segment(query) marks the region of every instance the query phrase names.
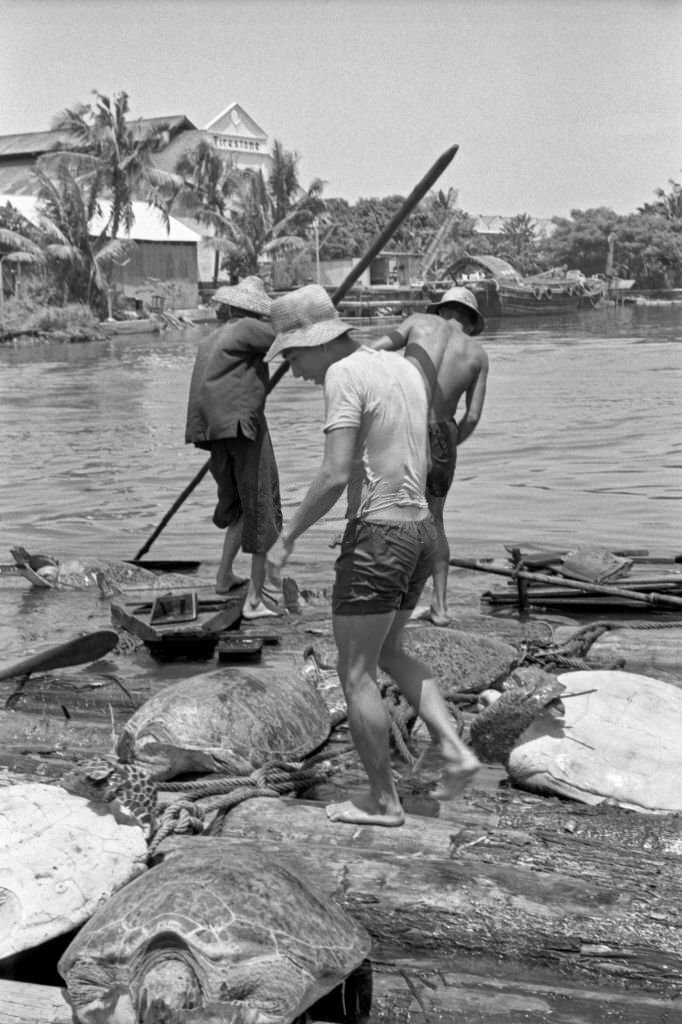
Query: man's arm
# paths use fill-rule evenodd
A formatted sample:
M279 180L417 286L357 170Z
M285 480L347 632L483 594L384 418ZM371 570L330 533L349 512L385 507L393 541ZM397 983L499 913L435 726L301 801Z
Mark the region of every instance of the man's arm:
M363 342L366 346L376 350L397 351L405 347L409 333L409 328L405 329L405 325L403 324L375 338L363 338Z
M280 568L286 563L296 540L300 536L331 509L343 492L349 480L355 451L358 427L344 427L328 431L325 437L325 449L322 463L311 483L306 494L287 527L267 554L267 562L275 568Z
M472 435L480 419L485 401L489 363L487 354L481 348L480 366L474 381L466 393L466 407L464 415L457 424L458 445Z

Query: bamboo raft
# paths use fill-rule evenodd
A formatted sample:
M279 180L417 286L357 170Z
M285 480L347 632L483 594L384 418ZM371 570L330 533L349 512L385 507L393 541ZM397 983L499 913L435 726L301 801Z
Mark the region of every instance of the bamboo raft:
M358 761L350 756L330 782L317 784L299 800L252 799L229 812L221 836L192 839L174 837L165 843L210 841L225 846L249 836L288 859L357 917L373 935L374 1024L425 1024L462 1019L469 1024L539 1024L614 1019L626 1024L673 1024L682 991L682 943L680 939L682 824L678 816L644 817L614 808L598 808L527 794L509 787L503 767L484 767L471 789L455 803L437 805L397 763L408 823L398 830L330 825L323 804L361 779ZM169 662L161 679L158 671L96 675L70 670L27 680L12 711L0 713L0 783L57 779L71 762L111 750L112 735L147 698L170 682L212 665ZM598 668L616 655L627 670L657 675L662 668L674 675L682 661L682 624L668 629L635 629L641 620L603 634L590 651L589 661ZM0 1024L59 1024L72 1018L57 983L36 986L31 975L0 964ZM302 663L309 641L330 628L328 605L322 600L305 605L299 614L268 621L269 640L262 650L262 666L276 674L280 666ZM472 614L468 607L456 621L459 628L525 642L534 623ZM236 636L257 638L263 625L243 622ZM343 727L329 743L329 756L349 742ZM14 691L13 681L0 681L0 702ZM555 628L555 640L571 635L572 626Z

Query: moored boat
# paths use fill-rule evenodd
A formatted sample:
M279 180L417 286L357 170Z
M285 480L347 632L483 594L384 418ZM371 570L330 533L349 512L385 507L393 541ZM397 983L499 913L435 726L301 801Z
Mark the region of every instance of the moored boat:
M148 318L140 318L121 320L110 319L102 321L100 324L101 329L107 334L111 334L116 335L121 334L158 333L162 330L165 325L158 317L150 317Z
M563 314L577 310L582 303L586 293L582 282L567 276L553 277L550 273L527 278L522 277L514 267L505 260L489 255L466 255L455 262L451 272L456 283L467 287L474 293L482 313L488 317ZM602 291L594 289L594 295L597 300L601 297Z

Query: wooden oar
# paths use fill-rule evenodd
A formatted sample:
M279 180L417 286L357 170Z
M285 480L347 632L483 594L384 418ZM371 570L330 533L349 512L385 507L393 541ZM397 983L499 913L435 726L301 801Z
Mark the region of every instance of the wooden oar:
M592 584L520 569L514 569L497 566L472 560L451 558L449 564L457 567L505 576L514 580L520 579L583 592L613 596L655 605L666 605L682 608L682 599L669 595L649 593L613 586Z
M33 655L5 668L0 668L0 680L27 675L37 672L44 672L59 668L82 664L98 660L110 652L118 642L118 634L112 630L100 630L65 642Z
M370 263L409 215L451 162L458 150L458 145L453 145L441 155L405 200L400 208L380 233L367 251L331 296L332 302L337 305ZM135 562L145 554L173 516L208 472L211 460L207 460L171 506L143 546L139 550L135 556ZM288 370L288 364L284 361L270 379L267 394L271 392Z

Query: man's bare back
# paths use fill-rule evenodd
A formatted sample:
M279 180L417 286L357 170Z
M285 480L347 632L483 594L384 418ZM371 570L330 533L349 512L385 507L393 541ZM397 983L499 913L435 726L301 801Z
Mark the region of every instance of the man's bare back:
M473 338L465 334L458 321L442 319L439 315L418 313L407 318L395 331L405 340L405 354L420 370L425 380L430 398L430 422L453 421L461 397L466 394L466 413L458 425L459 444L473 431L480 417L485 397L488 369L488 358L482 346Z

